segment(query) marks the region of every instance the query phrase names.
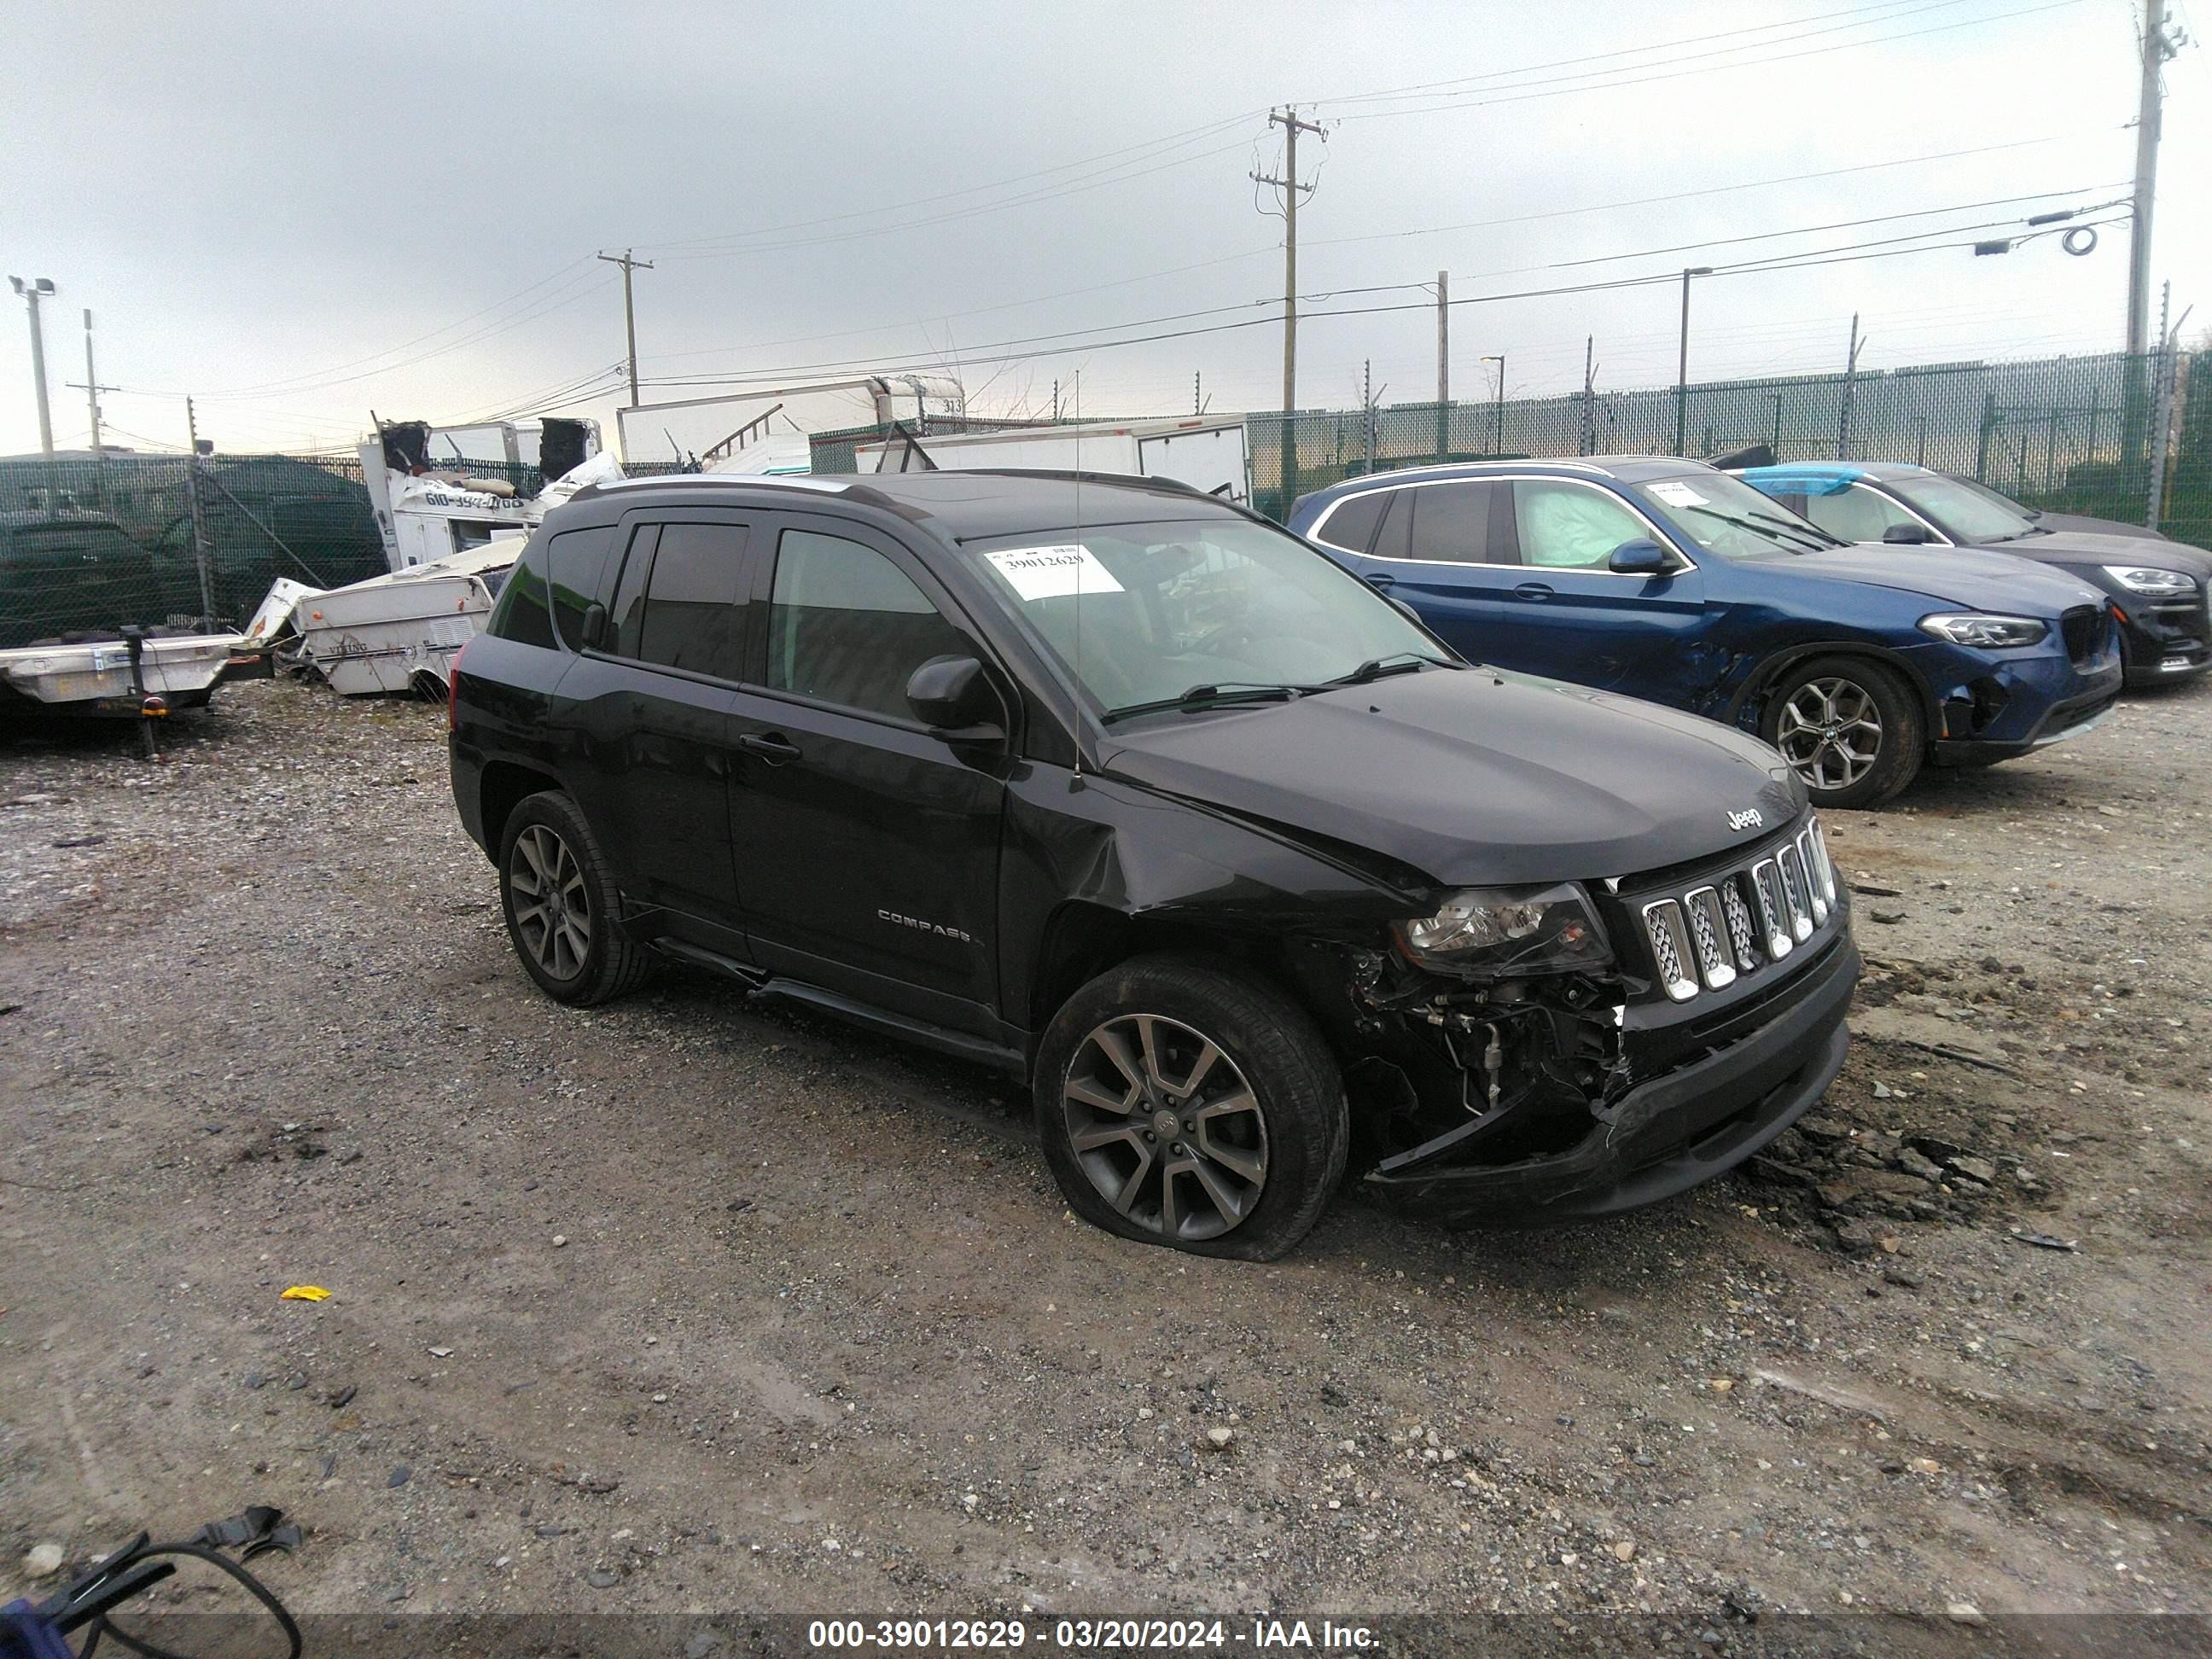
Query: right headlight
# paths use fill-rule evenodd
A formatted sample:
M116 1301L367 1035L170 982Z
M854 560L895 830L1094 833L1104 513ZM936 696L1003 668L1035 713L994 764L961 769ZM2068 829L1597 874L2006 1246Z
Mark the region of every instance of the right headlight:
M2106 565L2102 568L2108 576L2132 592L2144 596L2171 597L2191 594L2195 589L2195 579L2185 572L2161 568L2119 565Z
M2050 632L2047 623L2032 617L1983 613L1943 613L1923 617L1917 624L1920 630L1936 638L1960 646L1998 648L2032 646L2043 641Z
M1421 964L1446 970L1478 973L1489 977L1601 968L1613 958L1600 925L1581 889L1571 882L1553 886L1463 890L1450 896L1434 915L1394 923L1395 933L1406 955Z

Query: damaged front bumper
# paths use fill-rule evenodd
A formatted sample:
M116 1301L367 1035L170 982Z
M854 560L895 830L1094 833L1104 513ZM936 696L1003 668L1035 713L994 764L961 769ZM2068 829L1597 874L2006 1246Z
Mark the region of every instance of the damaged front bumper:
M1364 1178L1362 1187L1395 1210L1447 1226L1595 1218L1660 1202L1723 1172L1761 1150L1813 1106L1841 1069L1849 1041L1844 1019L1861 963L1847 930L1838 928L1818 956L1776 993L1780 1010L1741 1035L1628 1091L1606 1108L1595 1110L1588 1135L1566 1149L1504 1164L1464 1163L1477 1124L1472 1121L1379 1163Z

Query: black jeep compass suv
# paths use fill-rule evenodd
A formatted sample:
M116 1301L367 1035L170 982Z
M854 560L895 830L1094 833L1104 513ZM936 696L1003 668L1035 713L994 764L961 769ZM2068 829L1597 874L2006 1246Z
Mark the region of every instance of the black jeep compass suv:
M463 823L497 867L507 927L525 969L553 998L588 1005L629 990L662 958L699 965L1027 1079L1047 1158L1075 1211L1125 1237L1220 1255L1272 1257L1308 1231L1349 1167L1380 1198L1449 1223L1605 1214L1667 1197L1747 1158L1811 1106L1843 1063L1845 1008L1859 969L1840 884L1801 786L1771 749L1693 716L1575 686L1474 667L1323 553L1249 513L1165 482L1066 473L933 472L841 480L697 476L592 487L548 515L452 678L452 779Z

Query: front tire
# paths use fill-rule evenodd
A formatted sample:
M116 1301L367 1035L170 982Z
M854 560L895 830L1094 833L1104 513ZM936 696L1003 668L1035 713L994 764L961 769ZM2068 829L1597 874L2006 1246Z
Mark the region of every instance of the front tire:
M1781 752L1808 790L1814 806L1846 809L1873 806L1897 794L1918 774L1926 750L1925 719L1913 690L1893 671L1861 659L1827 656L1789 670L1769 697L1761 722L1761 736Z
M616 914L616 884L603 852L574 804L563 793L544 792L525 798L510 814L503 831L499 866L502 909L512 944L525 969L548 996L573 1006L592 1006L626 994L644 981L653 962L649 951L629 940Z
M1268 1261L1289 1250L1313 1227L1341 1179L1348 1149L1348 1115L1337 1060L1305 1012L1274 987L1199 959L1147 956L1117 965L1075 992L1048 1027L1034 1073L1036 1118L1044 1155L1072 1210L1096 1225L1124 1237L1212 1256Z

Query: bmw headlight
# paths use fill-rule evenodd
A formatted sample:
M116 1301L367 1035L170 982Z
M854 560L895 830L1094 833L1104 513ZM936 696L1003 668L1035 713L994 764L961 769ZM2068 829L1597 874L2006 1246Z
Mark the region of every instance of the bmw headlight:
M1611 963L1613 953L1582 890L1571 883L1550 886L1463 890L1450 896L1433 915L1395 923L1396 937L1406 955L1425 966L1498 977L1520 974L1598 968Z
M2135 593L2148 596L2170 597L2188 595L2195 592L2196 580L2185 572L2166 568L2120 565L2107 565L2103 568L2107 575Z
M1938 639L1960 646L1996 648L2032 646L2043 641L2050 632L2047 623L2032 617L1980 613L1934 614L1920 619L1919 630Z

